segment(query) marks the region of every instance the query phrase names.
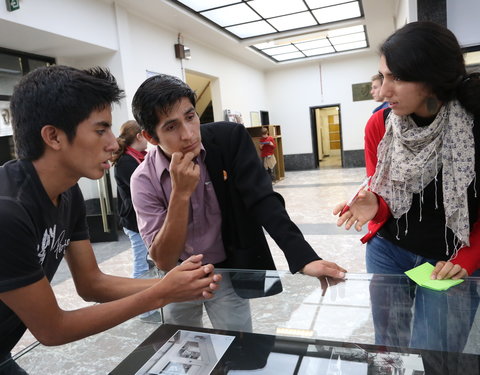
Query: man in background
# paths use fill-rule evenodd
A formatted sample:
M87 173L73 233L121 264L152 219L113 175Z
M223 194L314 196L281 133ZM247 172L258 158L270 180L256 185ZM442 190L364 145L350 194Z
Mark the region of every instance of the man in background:
M388 102L385 102L383 97L380 96L380 92L382 84L382 77L378 74L377 74L372 77L371 82L371 88L370 93L374 101L382 103L373 110L373 114L374 113L384 108L388 108Z

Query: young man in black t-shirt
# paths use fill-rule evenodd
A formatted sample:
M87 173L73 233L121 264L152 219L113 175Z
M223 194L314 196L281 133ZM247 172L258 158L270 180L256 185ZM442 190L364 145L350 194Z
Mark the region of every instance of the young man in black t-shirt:
M11 101L12 122L18 159L5 164L0 171L0 373L25 373L9 359L11 350L27 329L44 345L59 345L103 331L139 314L174 302L211 297L221 276L213 274L213 265L201 266L201 256L192 257L160 279L130 279L104 274L98 267L88 236L83 198L77 182L80 177L99 179L109 167L109 159L118 146L111 129L111 104L119 102L123 95L114 78L108 71L100 69L80 70L63 66L52 66L38 69L24 77L15 89ZM77 290L84 299L102 303L78 310L66 311L59 308L50 283L64 255Z

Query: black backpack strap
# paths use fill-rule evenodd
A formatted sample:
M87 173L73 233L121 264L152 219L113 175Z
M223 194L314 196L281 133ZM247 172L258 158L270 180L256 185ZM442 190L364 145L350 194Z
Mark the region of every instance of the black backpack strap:
M384 123L385 123L388 116L391 111L391 109L392 108L388 107L384 109L383 115Z

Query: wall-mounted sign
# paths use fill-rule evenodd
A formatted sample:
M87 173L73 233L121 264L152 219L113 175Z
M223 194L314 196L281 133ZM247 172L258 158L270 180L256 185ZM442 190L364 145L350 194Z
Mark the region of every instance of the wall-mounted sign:
M6 6L8 11L11 12L19 9L20 7L19 0L6 0Z
M364 83L352 84L352 98L354 102L358 101L369 100L373 100L371 94L370 95L371 86L371 82L366 82Z

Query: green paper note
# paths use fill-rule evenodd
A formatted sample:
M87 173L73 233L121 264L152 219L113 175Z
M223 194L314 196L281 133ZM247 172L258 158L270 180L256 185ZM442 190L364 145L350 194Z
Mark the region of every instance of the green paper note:
M439 291L446 290L453 286L457 285L464 281L463 279L453 280L449 279L445 280L431 280L430 276L435 267L427 262L410 270L405 272L406 275L420 286Z

